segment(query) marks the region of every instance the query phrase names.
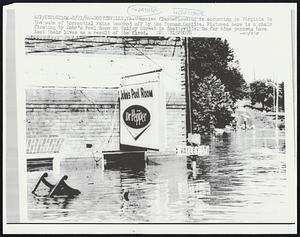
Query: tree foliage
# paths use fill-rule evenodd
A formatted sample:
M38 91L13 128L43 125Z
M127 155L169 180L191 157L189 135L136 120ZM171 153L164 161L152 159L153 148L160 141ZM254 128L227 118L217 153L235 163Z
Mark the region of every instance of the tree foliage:
M268 80L258 80L251 83L250 84L250 94L251 104L254 105L257 103L260 103L262 107L261 109L264 110L275 110L274 105L275 102L276 104L276 88L273 84L268 82ZM283 83L279 83L279 106L281 110L284 110L284 83L282 82Z
M219 38L191 38L190 41L190 45L189 49L190 53L190 64L191 70L195 72L195 74L199 76L200 80L212 74L221 80L222 84L225 85L226 91L230 92L231 98L235 101L244 98L245 94L246 83L239 69L238 61L234 60L234 54L233 50L229 46L227 40L223 40ZM192 86L197 84L199 82L192 77Z
M192 99L193 117L193 130L202 133L206 132L210 132L215 127L224 128L226 124L229 124L231 120L231 115L233 112L234 105L234 101L230 97L230 93L225 91L225 86L221 82L221 80L216 78L216 76L211 75L206 77L198 83L195 89L192 93L193 101ZM199 76L194 75L195 79Z
M192 102L192 109L193 131L202 133L210 130L211 128L216 127L221 128L230 123L234 109L234 104L238 99L242 99L246 94L246 84L240 71L238 66L238 62L234 60L234 52L229 46L228 42L219 38L191 38L189 42L191 80Z

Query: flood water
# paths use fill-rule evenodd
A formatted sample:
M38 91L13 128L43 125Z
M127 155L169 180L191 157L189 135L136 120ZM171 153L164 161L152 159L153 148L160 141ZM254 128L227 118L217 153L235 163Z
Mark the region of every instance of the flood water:
M285 218L280 213L287 208L287 191L285 145L284 133L279 132L279 141L275 139L274 130L261 130L259 131L240 131L234 132L225 137L203 140L203 144L210 145L210 155L196 158L194 162L188 157L165 157L151 158L145 168L136 169L130 168L122 168L111 170L103 170L95 164L94 159L64 161L61 165L60 175L68 175L67 183L72 187L80 190L81 194L74 198L58 198L38 197L31 193L37 181L44 171L38 171L28 172L28 220L34 222L60 222L93 223L128 222L137 223L157 222L161 223L176 222L196 223L259 222L284 222ZM53 183L57 182L59 178L49 169L47 180ZM123 190L127 190L129 194L129 201L123 197Z

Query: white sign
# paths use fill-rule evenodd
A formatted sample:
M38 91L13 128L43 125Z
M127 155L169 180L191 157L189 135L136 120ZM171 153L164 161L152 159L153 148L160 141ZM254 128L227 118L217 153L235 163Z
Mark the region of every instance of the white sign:
M193 143L199 145L201 144L201 138L200 134L195 134L189 133L188 136L188 141L189 143Z
M207 145L201 145L199 146L187 146L177 147L176 150L176 154L179 155L193 155L204 156L209 155L209 146Z
M128 85L120 87L120 140L121 144L158 150L163 149L165 144L165 114L166 106L164 96L164 92L160 83L161 82L153 82L141 83L133 85Z

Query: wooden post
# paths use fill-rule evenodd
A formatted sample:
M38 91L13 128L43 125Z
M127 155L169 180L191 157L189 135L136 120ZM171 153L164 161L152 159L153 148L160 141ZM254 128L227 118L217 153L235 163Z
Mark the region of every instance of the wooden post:
M276 97L276 133L278 130L278 119L279 105L279 89L278 80L276 83L276 92L277 90Z
M187 128L185 129L189 132L187 133L192 133L192 120L191 101L191 87L190 73L189 66L190 68L189 61L189 37L187 37L186 36L184 45L185 47L185 66L186 74L185 72L186 78L186 99L187 103L186 116L186 124Z
M276 109L275 102L275 94L276 96L275 92L275 88L273 85L273 111L274 113Z

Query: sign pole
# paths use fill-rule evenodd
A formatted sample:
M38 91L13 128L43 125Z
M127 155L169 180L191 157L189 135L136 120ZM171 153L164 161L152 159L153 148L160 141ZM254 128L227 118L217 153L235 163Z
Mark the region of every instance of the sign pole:
M187 126L188 127L187 129L189 133L192 133L193 129L192 128L192 118L191 101L191 82L190 77L189 53L189 37L186 37L185 40L185 52L186 58L185 56L186 64L186 88L187 94L186 92L187 100L187 121L188 121Z
M277 133L278 131L278 119L279 105L279 89L278 80L276 83L276 92L277 90L276 97L276 129L275 127Z

